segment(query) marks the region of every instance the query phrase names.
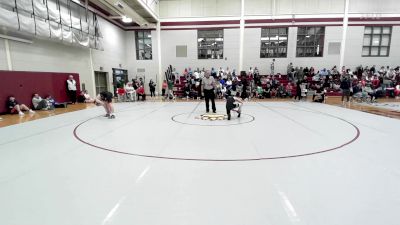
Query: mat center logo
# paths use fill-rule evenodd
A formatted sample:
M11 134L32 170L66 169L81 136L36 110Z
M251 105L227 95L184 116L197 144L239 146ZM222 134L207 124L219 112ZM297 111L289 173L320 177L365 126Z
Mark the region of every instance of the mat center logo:
M198 117L195 118L198 119L205 120L214 121L221 120L225 120L227 119L227 115L223 114L203 114Z

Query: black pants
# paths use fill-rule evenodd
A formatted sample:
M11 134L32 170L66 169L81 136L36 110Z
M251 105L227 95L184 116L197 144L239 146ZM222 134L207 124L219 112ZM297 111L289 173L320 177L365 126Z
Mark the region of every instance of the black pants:
M342 92L342 101L344 101L344 98L345 96L348 103L350 99L350 90L348 89L343 89Z
M294 99L296 100L298 97L298 100L301 100L302 99L301 92L300 90L300 92L296 92L296 95Z
M162 96L165 96L165 93L166 89L162 89Z
M154 96L155 98L155 89L150 89L151 95L152 98Z
M76 95L76 91L72 90L68 90L68 96L70 100L73 104L76 103L77 96Z
M215 101L215 96L214 89L208 90L204 89L205 100L206 106L206 111L209 112L209 102L211 99L212 107L213 112L217 111L216 110Z

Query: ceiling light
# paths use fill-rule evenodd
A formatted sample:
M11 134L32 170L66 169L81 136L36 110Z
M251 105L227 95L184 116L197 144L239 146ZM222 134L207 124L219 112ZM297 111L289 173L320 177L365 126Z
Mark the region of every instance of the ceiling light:
M123 15L122 20L124 23L131 23L133 21L132 18L131 18L124 16Z

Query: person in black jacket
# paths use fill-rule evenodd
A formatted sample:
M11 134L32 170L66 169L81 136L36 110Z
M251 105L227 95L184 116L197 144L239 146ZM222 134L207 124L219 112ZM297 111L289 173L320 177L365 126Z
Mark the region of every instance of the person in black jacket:
M351 101L350 100L350 90L351 86L349 78L346 75L342 80L340 86L340 87L342 91L342 104L344 104L344 98L346 95L347 102Z
M234 111L238 113L238 117L240 117L241 113L241 110L243 103L242 99L240 97L240 93L237 92L235 97L231 95L231 91L227 91L226 103L226 107L228 119L229 121L231 118L231 111Z
M152 78L149 83L149 87L151 95L152 98L154 96L155 98L155 89L156 85L153 81Z
M302 90L301 89L302 80L298 79L300 80L297 80L296 85L296 94L294 99L295 101L298 97L299 102L302 98L301 93Z
M10 114L14 114L17 113L21 116L22 116L25 114L21 111L29 111L29 113L35 113L31 109L24 104L18 104L20 103L16 100L14 96L10 96L8 100L7 101L7 107L9 111Z

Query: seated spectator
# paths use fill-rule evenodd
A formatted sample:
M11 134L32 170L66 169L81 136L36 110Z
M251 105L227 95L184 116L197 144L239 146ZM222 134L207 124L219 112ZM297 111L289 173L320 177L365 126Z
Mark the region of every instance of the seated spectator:
M260 98L261 99L265 98L264 97L263 92L264 94L264 91L262 87L260 86L262 85L258 85L257 88L256 97Z
M400 85L398 85L400 84L396 85L394 92L395 93L395 97L398 98L400 94Z
M146 97L145 91L143 85L141 85L136 91L137 95L137 99L138 101L140 97L142 97L142 101L145 101Z
M291 98L292 97L292 93L293 87L291 83L292 82L288 82L288 84L286 86L286 90L287 96Z
M88 103L94 103L95 101L95 99L90 96L86 90L85 90L81 91L81 92L78 98L81 101L79 102Z
M46 98L46 100L48 104L50 110L53 110L55 108L67 108L67 102L61 102L63 103L58 102L50 95L49 94Z
M283 84L280 84L277 90L277 97L284 98L285 98L287 94L286 95L286 90Z
M28 111L30 113L35 113L31 109L24 104L18 104L20 103L16 100L14 96L10 96L7 102L7 107L9 111L10 114L14 114L17 113L21 116L22 116L25 114L21 111Z
M127 82L124 88L126 93L127 98L131 101L135 101L136 99L136 92L134 88L132 83L131 82ZM165 93L165 90L164 91Z
M314 92L312 100L313 102L317 102L321 103L324 102L325 96L325 92L323 86L319 84L318 83L315 87L315 94Z
M49 108L48 104L46 100L41 98L42 97L38 94L36 92L33 96L32 100L33 108L36 110L48 110Z

